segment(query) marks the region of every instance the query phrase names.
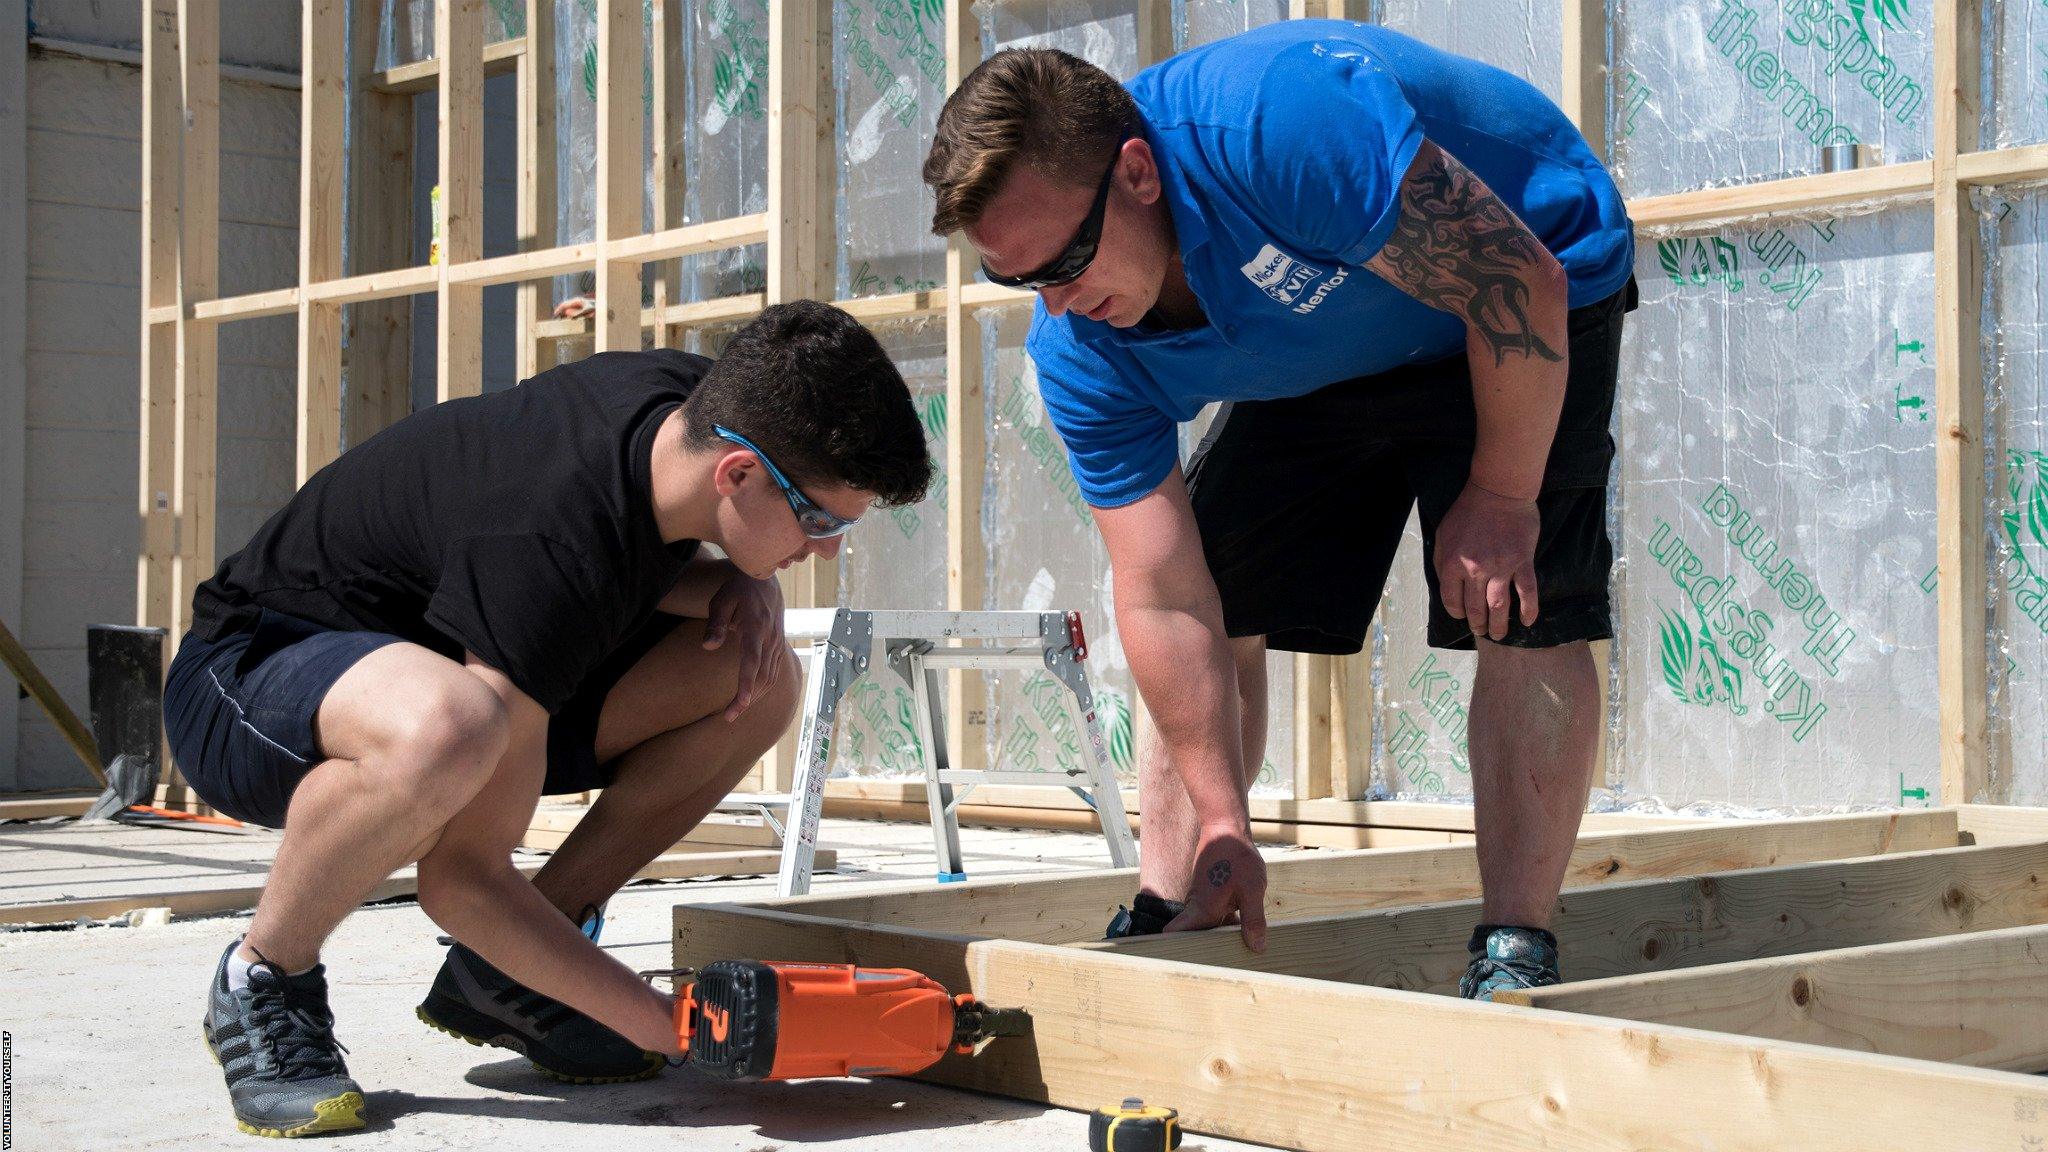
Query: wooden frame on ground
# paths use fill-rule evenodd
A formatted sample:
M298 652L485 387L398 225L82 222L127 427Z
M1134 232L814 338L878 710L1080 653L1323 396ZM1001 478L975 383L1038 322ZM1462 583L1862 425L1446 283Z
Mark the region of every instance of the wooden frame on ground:
M1442 903L1477 895L1476 855L1469 846L1283 856L1269 861L1273 934L1266 960L1252 956L1233 929L1086 946L1136 883L1129 873L1096 873L675 909L675 965L744 958L911 967L992 1005L1028 1010L1033 1034L935 1065L926 1079L1084 1110L1133 1094L1178 1108L1189 1130L1304 1149L1616 1148L1814 1150L2038 1148L2048 1141L2048 1080L1968 1064L2044 1071L2038 962L2026 951L2048 924L2048 838L1989 848L1968 846L1964 811L1940 810L1650 830L1582 837L1562 906L1600 905L1605 930L1586 917L1565 935L1568 977L1576 954L1599 970L1692 964L1649 977L1632 974L1533 992L1576 1011L1474 1003L1406 988L1440 985L1446 964L1460 968L1476 905ZM1345 924L1396 923L1365 982L1341 939ZM1760 965L1795 1007L1717 1008L1744 977ZM1838 1000L1869 1028L1824 1021L1788 1041L1771 1025L1804 1008ZM1716 965L1717 958L1828 946L1843 936L1870 941L1857 950ZM1696 988L1709 1029L1665 1023ZM1605 1007L1647 1003L1625 1022L1598 1015ZM1873 995L1837 993L1862 978L1885 982ZM1940 965L1983 978L1960 990ZM1882 992L1933 993L1903 1006ZM1247 970L1286 957L1285 972Z

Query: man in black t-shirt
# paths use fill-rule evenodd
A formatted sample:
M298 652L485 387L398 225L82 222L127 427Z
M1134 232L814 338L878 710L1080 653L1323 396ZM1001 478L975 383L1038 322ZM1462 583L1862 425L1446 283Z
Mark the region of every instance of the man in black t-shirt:
M165 721L177 763L201 798L235 818L285 831L249 932L220 957L204 1023L244 1131L287 1136L361 1127L363 1100L335 1041L318 952L327 935L393 871L416 860L421 907L457 939L418 1014L444 1032L521 1051L543 1072L578 1083L651 1077L677 1049L672 1001L595 946L596 910L633 874L695 826L789 727L800 701L800 677L782 632L777 569L838 550L843 534L868 507L920 500L933 471L904 381L871 334L831 305L806 302L773 307L736 333L718 361L670 350L602 354L548 371L507 391L441 404L400 421L323 468L197 591L193 622L166 679ZM541 794L605 791L533 881L509 863Z

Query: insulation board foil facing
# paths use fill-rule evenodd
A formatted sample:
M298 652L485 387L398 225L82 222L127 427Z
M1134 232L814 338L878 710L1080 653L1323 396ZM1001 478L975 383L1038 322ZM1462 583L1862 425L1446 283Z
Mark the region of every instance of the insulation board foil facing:
M1984 65L1987 91L1993 95L1984 108L1984 142L1986 146L2011 147L2048 142L2048 5L2036 0L2006 0L1987 6Z
M1670 805L1811 808L1922 801L1938 789L1934 463L1931 224L1924 209L1908 208L1855 218L1745 225L1741 230L1642 239L1638 269L1643 305L1627 319L1617 416L1616 643L1612 662L1623 713L1610 729L1609 780L1623 804L1648 797Z
M1647 196L1818 172L1824 146L1857 143L1876 145L1885 163L1924 159L1932 149L1933 2L1898 0L1616 0L1610 6L1612 54L1611 155L1619 184L1629 196Z
M696 224L766 211L767 204L767 137L769 0L683 0L682 33L684 62L684 224ZM681 258L683 299L693 301L763 291L766 285L765 244Z
M1173 19L1176 51L1197 46L1287 18L1289 6L1286 0L1173 0Z
M1402 799L1469 798L1472 792L1467 736L1469 699L1476 665L1475 653L1431 648L1427 640L1429 599L1419 519L1411 513L1373 625L1375 738L1374 777L1375 788Z
M1080 610L1090 637L1089 671L1114 769L1128 782L1135 782L1139 725L1134 724L1137 698L1113 613L1113 573L1094 519L1072 477L1066 453L1042 408L1035 371L1023 344L1032 318L1028 306L981 311L987 439L983 521L989 609ZM987 742L990 765L1014 771L1062 771L1070 764L1084 764L1082 749L1048 676L989 676ZM1267 660L1271 717L1255 791L1286 795L1292 785L1293 724L1292 656L1273 653Z
M1544 0L1382 0L1378 22L1446 50L1480 60L1526 79L1552 100L1559 100L1562 92L1562 4Z
M943 284L945 242L929 232L933 201L921 178L921 168L945 94L945 24L943 0L839 0L835 3L832 61L835 94L837 186L835 290L838 299L934 289Z
M946 605L946 525L947 479L943 469L946 424L945 333L942 320L921 319L871 327L909 386L937 472L924 500L912 506L874 509L846 536L840 562L838 605L866 609L932 609ZM909 686L889 672L884 661L876 660L844 699L832 752L834 773L864 776L920 776L922 768Z
M1988 651L1989 795L1965 799L2033 805L2048 804L2048 287L2048 199L2035 190L1987 190L1977 198L1986 222L1990 301L1985 313L1985 373L1991 458L1987 463L1988 602L1993 620Z
M435 54L435 0L383 0L375 68L382 70L433 58ZM484 10L484 35L486 45L525 35L525 0L487 0Z

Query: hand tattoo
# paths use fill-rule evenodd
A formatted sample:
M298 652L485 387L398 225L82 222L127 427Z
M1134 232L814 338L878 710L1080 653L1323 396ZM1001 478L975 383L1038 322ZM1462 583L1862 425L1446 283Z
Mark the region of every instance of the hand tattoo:
M1462 317L1488 344L1500 365L1510 352L1557 362L1564 358L1537 335L1528 315L1529 277L1541 267L1547 254L1535 236L1493 192L1456 158L1426 142L1402 184L1398 223L1381 252L1367 264L1378 274L1431 307Z
M1207 871L1207 878L1213 888L1222 888L1227 884L1232 874L1232 866L1228 860L1215 862Z

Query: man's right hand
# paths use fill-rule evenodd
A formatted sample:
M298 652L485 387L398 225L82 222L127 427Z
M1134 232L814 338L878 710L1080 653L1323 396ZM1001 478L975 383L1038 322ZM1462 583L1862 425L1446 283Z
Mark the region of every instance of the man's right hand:
M1245 943L1255 952L1265 951L1266 924L1263 907L1266 885L1264 862L1244 829L1232 826L1202 830L1183 912L1167 925L1166 932L1206 929L1224 924L1236 913L1241 924Z

